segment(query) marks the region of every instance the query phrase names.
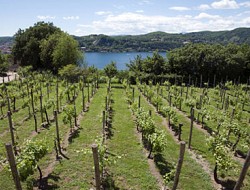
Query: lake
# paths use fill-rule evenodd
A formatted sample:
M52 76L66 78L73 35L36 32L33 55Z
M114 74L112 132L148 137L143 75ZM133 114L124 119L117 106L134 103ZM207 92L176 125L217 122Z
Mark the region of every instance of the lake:
M127 69L126 64L131 62L129 61L135 59L137 55L141 55L142 58L146 58L147 56L151 56L154 54L151 52L124 52L120 53L106 52L85 52L84 54L85 60L84 60L87 65L90 66L94 65L96 68L101 69L102 69L108 64L112 61L116 62L116 63L118 70L122 70ZM159 54L165 58L166 58L166 52L159 52Z

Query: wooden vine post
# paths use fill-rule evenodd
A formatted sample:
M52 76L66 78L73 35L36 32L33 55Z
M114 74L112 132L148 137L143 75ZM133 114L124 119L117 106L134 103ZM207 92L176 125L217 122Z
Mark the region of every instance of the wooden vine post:
M180 143L180 152L177 166L175 175L174 180L174 182L172 190L176 190L178 185L180 173L181 173L181 168L183 163L185 150L185 143L186 142L182 141Z
M250 151L249 149L247 156L245 160L245 162L241 171L240 176L234 188L234 190L240 190L241 187L243 183L243 181L247 173L248 169L250 165Z
M89 82L88 81L88 86L87 90L88 96L88 104L90 101L90 88L89 90L90 86Z
M171 108L172 102L171 98L172 98L171 94L169 92L169 105Z
M12 147L13 145L15 155L17 155L17 152L15 143L15 139L13 129L13 125L12 121L11 112L9 111L7 112L9 123L9 125L11 137Z
M136 89L132 88L132 103L134 103L135 90Z
M8 110L11 114L12 112L11 113L11 108L10 104L11 104L9 96L7 94L7 98Z
M215 88L216 84L216 75L214 75L213 88Z
M5 144L6 152L7 150L7 155L9 163L11 169L12 175L16 188L16 190L22 190L22 188L19 177L18 171L16 165L15 159L12 149L12 145L10 143L6 143L8 144Z
M189 138L188 149L192 148L191 147L192 133L193 129L194 115L194 109L195 108L191 107L191 118L190 131Z
M40 108L41 120L42 124L44 122L43 115L43 104L42 100L43 96L41 94L40 96Z
M149 115L151 118L152 114L152 110L149 110Z
M75 101L74 99L74 119L75 127L78 127L77 120L77 114Z
M142 107L141 106L141 96L139 94L138 101L138 108Z
M91 97L93 97L94 93L94 82L92 82L91 87Z
M106 119L105 120L106 116L105 115L105 111L103 111L103 116L102 120L103 126L103 142L105 142L106 138L105 133Z
M181 141L181 137L183 124L181 123L179 124L178 133L178 140Z
M31 88L31 102L33 115L35 113L34 100L33 92L33 88Z
M105 100L105 110L108 111L108 97L106 95Z
M48 100L49 98L49 92L50 94L49 87L49 83L46 83L47 95Z
M84 86L82 86L81 91L82 91L82 110L83 112L85 111L85 96L84 96ZM84 84L83 84L84 85Z
M62 153L61 148L60 141L59 128L58 123L57 110L54 110L54 115L56 126L56 131L57 139L56 137L57 141L58 148L60 155Z
M58 79L57 77L56 86L56 104L57 112L59 112L59 88L58 83Z
M186 95L185 99L187 100L188 96L189 86L187 86Z
M200 87L201 89L203 87L202 83L203 83L202 73L200 76Z
M96 190L100 190L101 189L101 185L100 172L99 164L98 149L98 145L94 144L92 144L92 148L94 163L95 170L95 174Z

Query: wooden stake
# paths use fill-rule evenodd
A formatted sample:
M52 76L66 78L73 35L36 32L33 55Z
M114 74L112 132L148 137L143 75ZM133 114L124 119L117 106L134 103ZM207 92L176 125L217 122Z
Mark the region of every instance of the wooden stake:
M84 85L82 88L82 110L84 113L85 109L85 102L84 89Z
M178 140L181 141L182 128L183 124L181 122L179 125L178 136Z
M44 122L43 115L43 104L42 100L43 96L41 94L40 96L40 108L41 120L42 124Z
M191 147L192 133L193 128L194 114L194 110L192 106L191 111L191 118L190 131L189 138L188 149L192 148Z
M178 185L180 173L181 173L181 169L184 158L185 148L185 143L186 142L182 141L180 143L180 152L177 166L174 180L174 184L172 190L176 190Z
M57 112L59 112L59 88L58 83L58 79L57 77L56 88L56 102Z
M100 190L101 188L101 184L100 173L99 164L98 149L98 145L94 144L92 146L93 158L94 160L95 174L96 190Z
M35 112L33 115L35 124L35 131L38 132L37 127L37 120Z
M9 123L10 132L11 136L12 146L13 146L15 155L17 155L17 152L15 144L15 139L13 129L13 125L12 121L11 112L9 111L7 112Z
M88 92L88 104L90 101L90 89L89 88L90 84L88 82L87 94Z
M241 187L243 183L245 177L247 173L248 169L250 165L250 150L249 150L244 164L240 174L240 176L234 188L234 190L240 190Z
M133 87L132 92L132 101L134 104L134 100L135 90Z
M19 176L16 165L15 158L13 153L12 146L9 142L8 144L5 144L6 152L7 150L7 155L9 163L11 169L12 175L16 188L16 190L22 190L21 184L20 181Z
M61 148L60 141L59 128L58 123L57 110L54 110L54 116L56 124L56 131L57 139L56 137L57 141L58 148L60 155L62 153Z
M139 94L138 101L138 108L140 108L141 104L141 96Z
M106 123L105 119L106 121L105 117L106 119L105 112L104 110L103 112L103 116L102 120L103 124L103 141L104 143L106 138L105 135L105 130Z

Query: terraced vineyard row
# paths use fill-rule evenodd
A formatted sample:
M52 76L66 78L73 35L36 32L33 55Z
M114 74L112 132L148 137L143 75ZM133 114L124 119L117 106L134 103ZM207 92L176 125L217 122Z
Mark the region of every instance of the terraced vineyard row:
M0 154L1 158L0 179L0 187L7 190L15 189L15 185L8 167L8 161L5 148L5 143L12 143L23 189L86 189L97 188L93 158L91 146L98 144L101 186L105 189L167 189L173 187L176 170L179 154L180 140L186 142L186 150L178 184L178 189L217 189L221 187L233 188L239 176L240 171L249 147L248 141L249 137L249 106L247 101L243 101L242 96L249 95L248 91L241 92L237 89L226 91L205 88L201 89L191 87L191 89L175 86L161 86L145 85L131 86L124 81L124 84L99 84L94 75L91 79L82 78L77 82L71 83L54 77L47 73L41 74L37 73L25 78L1 85L1 120L0 133L1 137ZM228 165L223 165L214 156L213 151L206 138L211 142L216 139L215 132L219 137L223 128L231 131L226 142L220 147L224 154ZM225 128L226 122L235 126L237 121L241 135L237 136L234 128ZM28 160L36 164L27 170L27 160L26 153L33 156L34 160ZM210 110L224 113L222 121L212 115ZM249 189L250 185L249 170L242 189ZM219 183L213 176L213 170L217 162ZM190 118L194 121L192 135L190 135ZM235 167L226 173L223 167ZM190 116L190 109L194 110L194 115ZM32 145L34 152L26 148ZM240 130L244 124L244 132ZM38 165L41 172L36 171ZM211 96L206 103L206 97ZM35 155L36 150L40 156ZM197 95L200 99L196 101ZM216 122L220 124L219 129ZM229 150L233 151L234 155Z

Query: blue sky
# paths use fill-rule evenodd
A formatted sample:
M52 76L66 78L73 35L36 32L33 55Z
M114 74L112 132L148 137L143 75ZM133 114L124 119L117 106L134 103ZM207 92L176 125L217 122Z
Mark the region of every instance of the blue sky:
M43 0L39 1L35 0L0 0L0 36L11 36L15 34L19 28L24 29L39 21L52 22L63 30L70 34L81 36L85 35L94 34L121 35L119 34L144 34L149 32L160 31L171 33L191 32L208 30L212 31L225 30L230 30L239 27L250 27L250 1L246 0L178 0L171 1L163 0Z

